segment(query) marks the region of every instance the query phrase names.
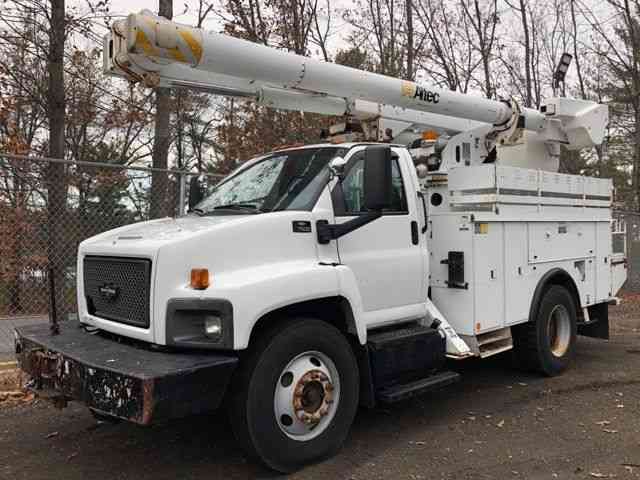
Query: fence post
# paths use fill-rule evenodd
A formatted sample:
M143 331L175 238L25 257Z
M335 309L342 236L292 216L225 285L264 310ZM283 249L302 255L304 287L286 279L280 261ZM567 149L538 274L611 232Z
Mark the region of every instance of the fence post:
M186 186L185 188L186 174L180 171L179 176L179 188L178 211L178 217L185 215L185 194Z

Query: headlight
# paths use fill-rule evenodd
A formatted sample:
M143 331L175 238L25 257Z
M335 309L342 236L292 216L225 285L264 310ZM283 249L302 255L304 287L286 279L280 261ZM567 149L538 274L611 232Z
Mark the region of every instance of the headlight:
M205 318L205 323L204 327L206 336L214 340L218 340L222 335L222 320L219 316L207 315Z
M172 346L208 349L219 349L232 350L234 346L233 308L230 302L224 299L180 298L178 299L170 299L167 304L166 323L166 344Z

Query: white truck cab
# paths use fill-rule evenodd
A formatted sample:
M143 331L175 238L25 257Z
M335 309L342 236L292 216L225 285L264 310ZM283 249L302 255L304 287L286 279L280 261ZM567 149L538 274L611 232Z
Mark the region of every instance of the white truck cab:
M322 144L274 152L248 162L218 185L210 195L184 217L162 219L120 228L86 240L79 246L78 277L86 279L78 285L79 315L81 322L104 330L161 345L198 345L204 347L240 350L247 348L254 325L268 313L303 302L328 299L350 309L352 327L363 345L366 341L367 329L426 316L428 253L425 235L419 233L425 227L426 213L418 195L419 186L412 159L404 147L391 147L392 204L373 222L337 239L318 243L318 223L341 224L365 214L363 187L365 150L376 145L356 144ZM150 278L148 313L141 322L109 312L124 307L102 299L100 289L104 280L99 264L103 256L148 261ZM208 339L202 326L192 332L174 329L168 316L173 300L188 301L222 300L233 306L233 325L222 325L223 345ZM190 286L192 269L207 269L210 285L204 290ZM331 170L336 158L346 160L339 173ZM138 298L131 296L131 308L142 308ZM123 294L128 285L117 285ZM98 275L95 283L88 275ZM225 328L233 329L229 337Z

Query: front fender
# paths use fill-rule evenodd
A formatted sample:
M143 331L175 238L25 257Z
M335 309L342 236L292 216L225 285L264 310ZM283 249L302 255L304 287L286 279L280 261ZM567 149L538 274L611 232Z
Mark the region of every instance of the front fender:
M296 303L320 298L333 297L341 294L340 285L336 268L329 265L321 265L316 262L302 261L294 261L267 264L256 267L237 270L217 275L211 288L206 291L196 291L186 286L177 288L170 294L170 298L222 298L232 302L233 312L234 349L238 350L247 348L252 329L259 319L271 311ZM163 327L159 333L163 332Z

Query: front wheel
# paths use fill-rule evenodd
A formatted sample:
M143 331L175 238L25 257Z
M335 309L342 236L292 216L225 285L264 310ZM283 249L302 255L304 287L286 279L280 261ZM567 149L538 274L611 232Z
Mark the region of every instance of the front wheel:
M538 306L536 318L529 322L513 327L514 351L518 364L528 370L535 370L550 376L558 375L567 368L574 353L577 332L576 319L576 308L572 297L566 288L558 285L551 285L543 295Z
M315 319L293 319L280 326L263 333L242 363L238 374L234 380L233 394L230 403L230 416L235 435L248 454L273 469L285 473L293 471L309 463L332 455L339 449L346 438L357 409L359 389L359 379L357 363L350 345L344 335L333 326Z

